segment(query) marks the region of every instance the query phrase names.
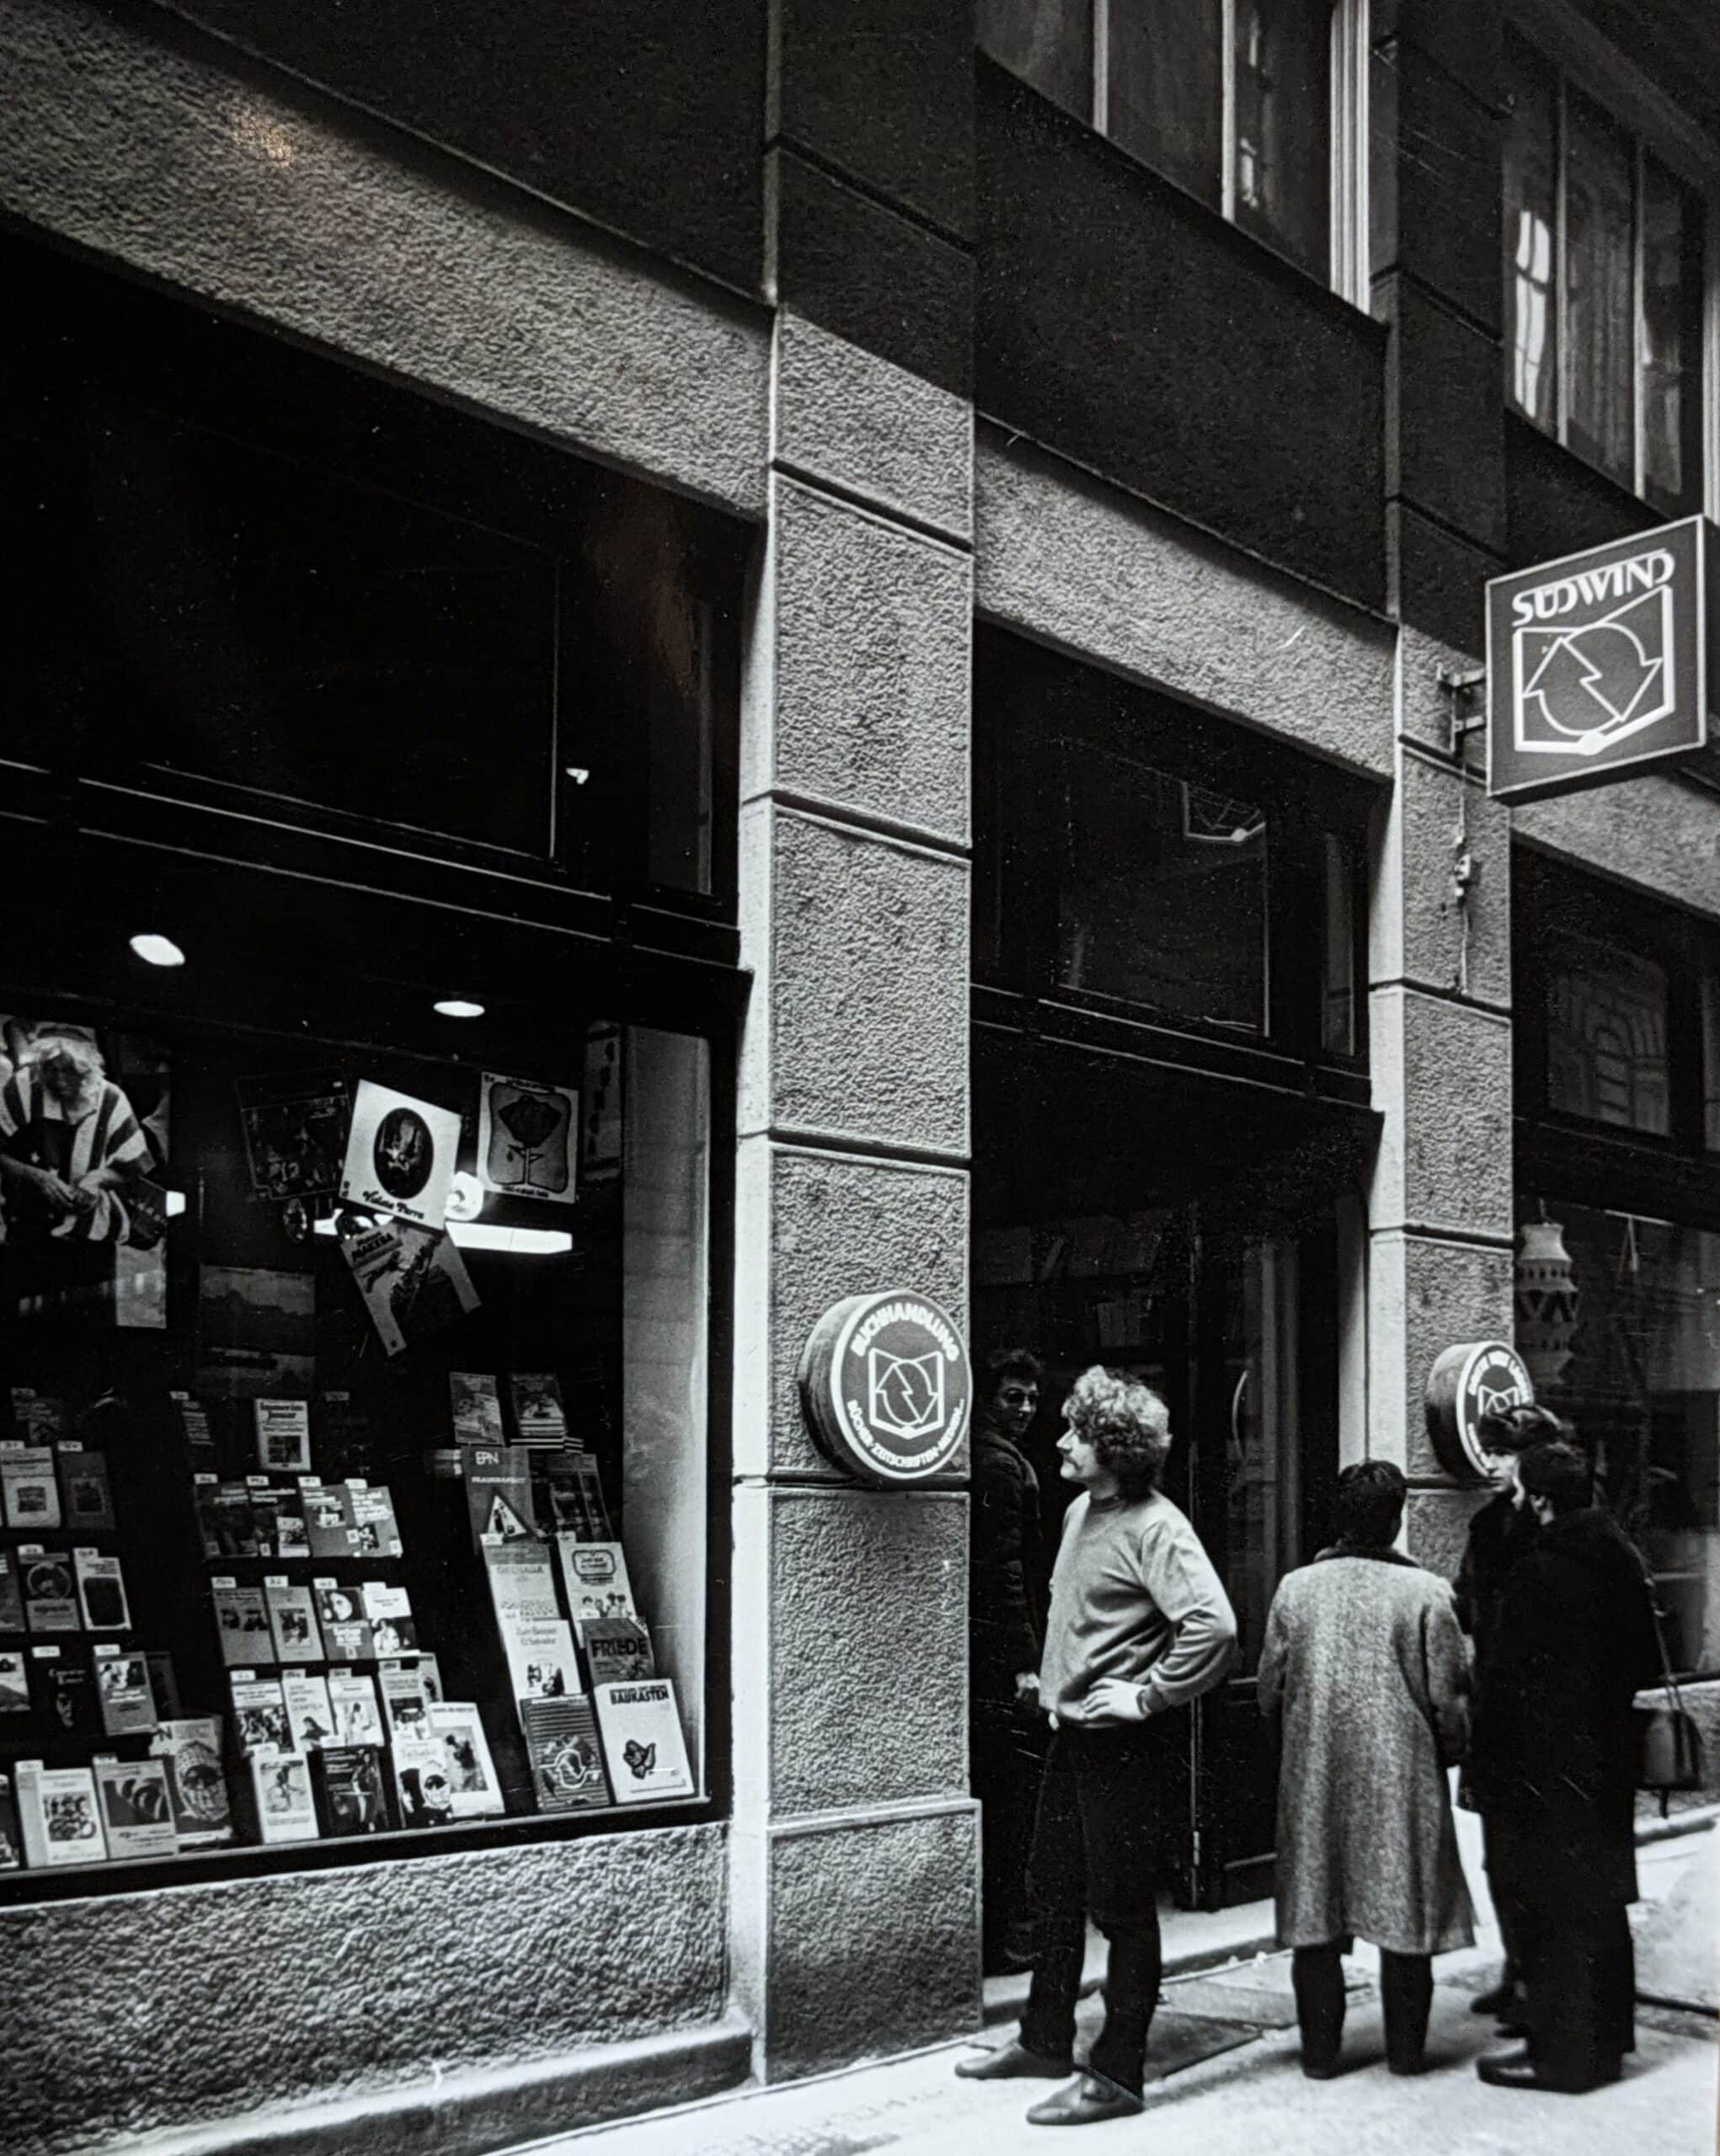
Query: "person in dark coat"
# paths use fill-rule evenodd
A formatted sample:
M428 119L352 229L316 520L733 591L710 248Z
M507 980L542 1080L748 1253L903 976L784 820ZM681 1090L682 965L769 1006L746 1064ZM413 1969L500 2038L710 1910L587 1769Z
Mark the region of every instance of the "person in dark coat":
M1574 1447L1548 1443L1524 1453L1518 1470L1525 1505L1539 1524L1535 1543L1512 1569L1477 1693L1471 1755L1471 1782L1493 1830L1494 1892L1505 1904L1523 1963L1525 2047L1478 2061L1480 2077L1495 2086L1581 2092L1619 2079L1623 2054L1633 2047L1634 1963L1627 1907L1636 1897L1634 1819L1637 1758L1632 1698L1658 1675L1659 1658L1649 1592L1640 1557L1606 1513L1593 1507L1589 1467Z
M1458 1619L1472 1641L1476 1671L1482 1672L1490 1660L1509 1577L1538 1533L1535 1518L1524 1505L1518 1473L1520 1460L1530 1446L1560 1439L1562 1427L1549 1410L1523 1405L1481 1419L1478 1433L1493 1463L1498 1492L1472 1517L1455 1590ZM1472 2002L1473 2012L1496 2015L1508 2033L1520 2034L1523 1998L1521 1965L1508 1908L1502 1906L1494 1873L1493 1833L1488 1812L1481 1811L1483 1860L1491 1883L1504 1951L1504 1964L1499 1981Z
M1038 1706L1038 1674L1043 1631L1040 1491L1036 1473L1020 1448L1037 1412L1043 1370L1037 1358L1023 1349L1009 1349L988 1358L973 1435L969 1598L970 1754L972 1788L981 1806L983 1969L987 1975L1030 1965L1033 1942L1026 1911L1025 1868L1047 1739Z

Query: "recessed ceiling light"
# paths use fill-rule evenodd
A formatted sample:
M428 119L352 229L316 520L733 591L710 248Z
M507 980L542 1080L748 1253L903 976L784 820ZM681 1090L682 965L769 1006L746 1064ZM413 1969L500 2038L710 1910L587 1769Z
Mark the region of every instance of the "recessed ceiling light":
M436 1001L433 1007L437 1014L456 1019L476 1019L484 1015L485 1006L475 1001L457 998L449 998Z
M182 966L186 963L185 955L182 949L168 937L157 933L143 932L130 937L129 947L139 958L153 966L168 968Z

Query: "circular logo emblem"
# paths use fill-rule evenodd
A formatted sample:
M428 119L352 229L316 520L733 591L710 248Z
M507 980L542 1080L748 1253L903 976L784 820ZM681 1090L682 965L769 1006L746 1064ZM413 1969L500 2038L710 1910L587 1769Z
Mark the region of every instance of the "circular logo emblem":
M1457 1479L1474 1484L1493 1480L1493 1458L1478 1430L1482 1417L1535 1402L1534 1385L1528 1368L1513 1348L1501 1342L1458 1343L1445 1350L1434 1361L1427 1385L1425 1407L1429 1433L1441 1465Z
M971 1403L972 1376L965 1350L952 1320L936 1303L909 1291L894 1290L849 1297L825 1313L809 1338L799 1372L804 1410L815 1439L828 1457L859 1479L878 1486L896 1486L921 1481L947 1470L965 1433Z
M373 1163L376 1177L380 1187L397 1199L409 1200L423 1192L430 1179L435 1155L430 1131L424 1118L411 1108L398 1105L382 1116L373 1142Z
M559 1799L576 1801L586 1799L594 1792L601 1791L606 1799L602 1768L595 1737L575 1734L553 1744L543 1761L542 1770L549 1788Z

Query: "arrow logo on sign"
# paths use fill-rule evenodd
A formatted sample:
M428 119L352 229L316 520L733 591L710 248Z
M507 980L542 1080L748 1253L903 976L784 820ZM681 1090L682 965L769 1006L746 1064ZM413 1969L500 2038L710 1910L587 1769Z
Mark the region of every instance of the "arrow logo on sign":
M1517 630L1520 692L1517 728L1520 745L1585 756L1595 755L1620 738L1653 723L1672 708L1667 660L1670 627L1667 593L1657 590L1599 621L1562 629L1526 626Z

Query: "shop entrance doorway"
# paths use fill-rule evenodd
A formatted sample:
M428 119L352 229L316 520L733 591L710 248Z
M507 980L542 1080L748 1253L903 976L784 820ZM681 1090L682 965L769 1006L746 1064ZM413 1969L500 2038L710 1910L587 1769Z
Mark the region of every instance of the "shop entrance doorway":
M1041 1411L1026 1441L1044 1491L1048 1564L1071 1490L1057 1472L1060 1402L1078 1371L1097 1361L1137 1374L1167 1401L1175 1438L1163 1487L1189 1515L1226 1586L1239 1621L1241 1653L1230 1680L1184 1717L1162 1806L1165 1879L1182 1906L1215 1908L1271 1892L1275 1770L1257 1709L1255 1677L1271 1598L1284 1572L1311 1557L1324 1539L1338 1459L1340 1253L1372 1129L1371 1117L1152 1065L981 1027L975 1034L974 1326L978 1348L1028 1346L1047 1366Z

